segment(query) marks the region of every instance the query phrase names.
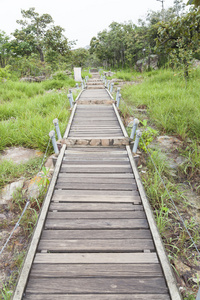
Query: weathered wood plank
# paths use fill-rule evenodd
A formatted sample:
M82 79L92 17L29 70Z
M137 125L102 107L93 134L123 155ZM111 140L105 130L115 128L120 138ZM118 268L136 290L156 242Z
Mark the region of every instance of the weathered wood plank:
M123 253L130 252L141 252L145 250L151 250L151 251L155 250L153 242L151 239L122 239L124 240L117 239L107 240L101 239L96 240L89 239L91 240L82 239L74 240L56 240L50 241L52 240L47 240L41 239L38 247L38 251L45 250L52 252L65 252L63 253L72 252L88 252L86 253L93 252L113 252L111 253L118 252L125 252Z
M63 264L65 265L60 264L56 265L57 264L33 264L33 266L30 274L31 278L39 278L43 277L50 278L56 278L63 277L61 278L80 277L122 277L120 278L127 277L163 277L161 268L159 264Z
M166 294L168 291L163 278L144 278L141 283L141 279L135 278L117 279L119 278L82 278L70 279L66 280L62 278L42 278L34 279L30 278L27 288L27 292L32 293L55 293L57 290L61 293L66 293L70 294L79 293L92 293L113 294L113 292L118 293L124 293L128 294L133 293Z
M37 253L35 257L34 263L53 264L63 264L67 263L74 264L84 264L88 263L101 264L111 264L109 263L120 264L154 264L158 263L157 253L125 253L127 254L121 253L73 253L75 254L69 253Z
M66 167L62 165L61 170L62 173L66 172L67 173L101 173L127 173L131 172L131 169L127 167L111 167L107 166L100 168L99 167L95 169L96 168L89 166L91 167L84 166L86 167L77 166L69 167L71 166L66 166Z
M147 222L146 219L117 219L119 220L113 219L96 219L98 220L90 219L74 219L73 222L71 220L55 219L47 219L45 224L45 228L48 229L101 229L132 229L148 229L149 227Z
M50 206L50 210L67 211L126 211L133 210L131 211L138 210L143 210L143 206L141 205L135 205L127 203L82 203L78 202L78 200L77 198L77 203L67 202L69 203L54 203L52 202Z
M59 178L74 178L74 177L78 178L82 178L82 177L86 178L86 180L90 178L99 178L99 180L103 179L108 180L114 180L115 182L115 179L122 178L120 179L134 178L134 175L132 173L128 173L114 174L115 173L107 174L100 174L92 173L88 174L88 173L83 174L71 173L72 174L64 173L59 173Z
M102 191L98 190L94 191L88 190L55 190L54 192L54 196L58 196L57 195L61 196L62 195L67 196L74 195L83 196L88 195L96 196L101 195L108 196L110 195L123 198L123 196L138 196L139 198L139 193L136 191L113 191Z
M128 160L120 160L120 159L117 161L104 160L98 159L100 160L92 160L86 161L88 160L81 160L77 161L71 160L73 159L66 161L65 158L62 162L63 165L70 166L79 165L79 166L83 165L88 166L92 166L94 165L100 167L98 166L105 165L110 165L114 166L119 165L126 166L130 166L130 164Z
M113 294L109 295L97 294L89 294L79 295L75 294L71 295L67 294L45 294L45 300L95 300L145 300L170 300L171 298L166 294ZM36 294L26 293L26 296L22 299L29 300L44 300L44 294Z
M123 196L119 197L110 195L106 196L100 195L95 196L95 193L92 197L92 195L79 196L75 195L59 195L53 196L52 201L56 201L65 203L68 202L75 202L82 203L80 202L103 203L124 203L141 204L141 200L139 196Z
M93 183L104 184L134 184L135 187L135 185L133 179L134 178L116 178L94 177L87 177L87 179L84 175L81 177L61 177L59 176L57 181L57 185L59 183L80 183L84 184L85 183L89 184Z
M108 183L110 184L104 183L87 183L75 182L77 183L69 182L71 183L65 182L58 182L55 188L59 189L68 190L75 190L73 189L80 190L94 190L92 191L99 190L113 190L128 191L137 190L136 184L132 183L133 184L126 184Z
M51 240L68 239L82 239L83 237L86 239L127 239L150 239L151 235L150 230L144 229L137 230L131 229L126 230L128 229L119 230L115 229L99 230L92 229L90 230L43 230L41 239Z
M146 218L144 211L132 211L118 212L112 211L114 212L49 212L47 216L47 219L55 219L53 218L60 219L141 219L139 218L144 219Z

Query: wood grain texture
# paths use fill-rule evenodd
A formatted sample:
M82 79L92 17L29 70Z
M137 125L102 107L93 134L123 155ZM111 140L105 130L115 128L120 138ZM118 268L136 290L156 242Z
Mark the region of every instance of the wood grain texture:
M56 278L63 277L61 278L79 277L77 278L84 277L130 277L134 278L143 277L163 277L161 268L159 264L57 264L59 265L53 264L33 264L30 276L33 278L39 278L43 277L50 278Z
M77 294L82 293L82 294L89 293L100 293L104 294L123 293L129 294L136 293L136 294L140 293L153 294L151 293L160 294L165 294L168 292L163 278L146 278L142 279L132 278L121 279L115 278L82 278L70 279L66 280L62 278L42 278L36 279L31 277L27 286L27 292L32 293L39 293L43 294L48 293L57 293L55 292L72 294L77 293Z
M95 300L93 299L100 300L170 300L171 298L166 294L113 294L109 295L97 294L90 294L80 295L75 294L71 295L65 294L45 294L45 300ZM26 293L26 296L22 299L29 300L44 300L44 295L42 294L36 294Z
M47 216L47 219L93 219L145 219L146 217L144 212L142 211L114 212L116 211L110 212L106 212L108 211L104 212L49 212Z
M84 238L88 240L93 239L146 239L151 239L151 235L150 230L146 229L135 230L131 229L115 230L117 229L98 230L93 229L89 230L43 230L42 234L41 239L49 240L72 239L82 239Z
M55 219L47 219L45 224L45 228L52 229L83 229L107 229L111 228L116 229L148 229L148 224L146 220L147 219L117 219L119 220L113 219L96 219L98 220L90 219L74 219L73 222L71 220Z
M50 206L50 210L67 211L130 211L128 210L134 211L143 210L143 206L141 205L134 205L130 203L82 203L78 202L78 198L76 203L69 202L67 203L54 203L52 202Z
M56 240L50 241L52 240L46 240L42 239L39 244L38 251L46 250L49 252L61 252L66 253L71 252L75 253L76 252L88 252L86 253L95 252L122 252L126 253L127 252L141 252L145 250L149 250L153 251L155 249L153 243L152 239L122 239L124 240L117 239L107 240L109 239L104 240L104 239L95 240L89 239L91 240L82 239L74 240Z

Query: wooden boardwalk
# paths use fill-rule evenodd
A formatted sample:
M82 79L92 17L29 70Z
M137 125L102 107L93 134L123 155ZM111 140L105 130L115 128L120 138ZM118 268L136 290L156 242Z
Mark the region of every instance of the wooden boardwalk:
M53 176L23 268L16 289L13 299L42 300L130 300L134 299L141 300L177 300L181 299L160 238L133 159L128 145L118 145L115 140L127 138L127 136L115 107L110 101L111 97L105 89L91 89L92 81L90 81L90 89L83 92L73 110L71 119L64 137L71 146L63 145L56 166ZM72 144L72 140L80 140L96 140L96 146ZM96 104L96 99L107 100L111 105ZM94 86L99 86L98 73L94 80ZM88 101L87 96L91 104L94 98L94 105L82 104ZM111 138L115 141L110 145ZM103 139L105 145L100 144Z

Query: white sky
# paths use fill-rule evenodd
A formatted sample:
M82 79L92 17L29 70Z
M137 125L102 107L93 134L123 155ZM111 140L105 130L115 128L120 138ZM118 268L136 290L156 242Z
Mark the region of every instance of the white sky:
M55 25L59 25L65 29L65 36L70 40L78 40L75 48L84 47L89 44L92 37L97 35L98 32L107 28L114 21L118 22L133 21L135 24L139 18L144 18L148 10L152 10L157 11L161 9L162 3L156 0L100 0L57 0L53 1L41 0L0 0L0 30L4 31L9 35L19 26L16 22L17 19L21 19L21 8L26 10L33 6L39 14L47 13L51 15L55 22ZM167 8L173 5L174 0L164 0L164 7ZM188 1L184 0L184 4Z

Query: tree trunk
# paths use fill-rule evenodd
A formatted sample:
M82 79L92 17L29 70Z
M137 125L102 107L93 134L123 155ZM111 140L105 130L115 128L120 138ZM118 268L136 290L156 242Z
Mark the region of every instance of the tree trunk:
M41 62L44 62L44 55L41 47L39 46L37 46L37 49L40 54L40 58Z

